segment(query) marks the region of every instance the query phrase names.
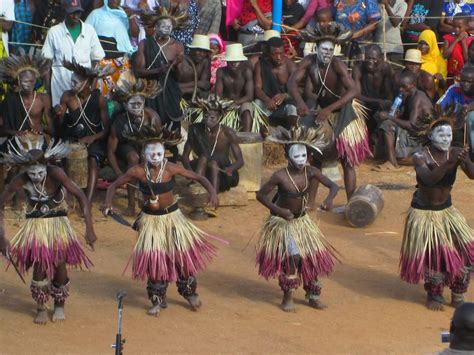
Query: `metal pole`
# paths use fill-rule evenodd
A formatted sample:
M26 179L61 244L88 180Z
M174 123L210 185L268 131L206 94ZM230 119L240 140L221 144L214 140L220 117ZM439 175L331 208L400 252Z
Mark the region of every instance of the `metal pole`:
M275 30L279 32L281 32L282 17L282 11L283 5L282 0L273 0L272 17L273 26L273 30Z

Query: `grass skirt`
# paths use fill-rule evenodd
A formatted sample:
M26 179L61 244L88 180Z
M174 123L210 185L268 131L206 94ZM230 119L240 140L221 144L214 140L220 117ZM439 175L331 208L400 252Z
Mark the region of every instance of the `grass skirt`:
M340 114L342 115L347 114L355 114L356 117L352 119L350 123L344 128L336 138L336 146L340 158L346 159L350 166L354 166L358 165L364 161L366 157L371 156L372 154L369 147L368 130L365 122L366 118L366 109L358 100L353 100L351 110L342 110Z
M67 265L89 268L93 265L91 261L86 255L82 247L77 235L66 216L61 217L39 218L27 218L25 222L18 232L11 241L10 254L12 258L17 264L20 272L23 274L33 265L37 263L40 268L45 271L49 279L53 278L56 266L61 262L65 261Z
M308 215L288 221L281 217L270 215L265 221L261 233L261 237L257 246L257 254L256 261L259 266L259 274L267 279L278 276L290 268L292 259L290 254L288 236L291 236L297 246L301 260L301 268L299 268L299 273L305 283L313 280L320 275L327 275L331 273L334 267L336 258L335 254L335 250L325 238L320 230L313 222Z
M132 273L133 278L143 280L149 277L153 280L176 281L178 277L194 276L200 271L205 270L207 264L216 253L215 247L205 239L207 234L188 221L178 208L176 211L162 215L152 215L142 212L137 220L138 238L132 256L133 260Z
M424 278L425 270L436 273L445 272L449 281L453 281L455 277L460 276L464 267L474 264L474 231L467 223L464 216L452 206L445 209L438 211L409 208L401 250L400 265L402 279L410 283L417 283Z

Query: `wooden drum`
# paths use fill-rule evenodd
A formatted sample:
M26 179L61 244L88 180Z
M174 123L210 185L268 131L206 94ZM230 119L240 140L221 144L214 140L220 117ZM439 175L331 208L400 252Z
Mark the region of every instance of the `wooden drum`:
M77 186L81 188L86 188L88 180L88 153L87 148L84 144L78 143L70 143L71 151L66 158L66 173Z
M348 223L355 227L360 228L371 224L382 210L384 206L384 201L382 191L376 186L368 184L360 186L354 193L347 204L345 210L345 216Z
M259 133L245 132L238 132L237 135L239 139L239 144L242 152L244 163L243 167L239 171L239 186L243 187L247 192L249 198L255 199L255 192L259 190L261 186L263 153L263 140Z

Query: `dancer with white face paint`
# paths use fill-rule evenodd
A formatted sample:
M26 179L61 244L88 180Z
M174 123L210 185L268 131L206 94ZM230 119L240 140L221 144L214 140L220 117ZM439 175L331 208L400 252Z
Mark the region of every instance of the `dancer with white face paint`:
M109 163L118 178L123 172L119 165L118 161L120 160L126 163L128 168L137 165L140 160L140 146L135 142L130 141L128 137L131 134L137 134L143 131L151 130L157 132L161 131L161 120L157 113L149 107L145 107L145 99L155 97L159 91L159 84L155 81L150 81L142 79L138 79L130 72L126 72L120 76L113 94L114 100L122 103L125 107L125 111L116 115L113 121L111 128L107 146L107 155ZM126 216L135 216L135 187L131 184L127 186L128 198L128 206L124 213Z
M55 116L56 129L62 139L72 142L77 142L86 146L88 155L88 178L86 194L90 202L94 193L97 180L98 170L101 163L105 160L106 152L107 137L109 133L110 125L105 98L103 97L98 89L93 89L92 86L95 79L108 75L109 73L100 69L97 67L93 69L85 67L74 62L66 62L62 63L65 68L73 72L71 80L71 89L62 94L59 104L54 108Z
M49 164L65 157L70 151L68 145L60 142L52 143L45 149L45 143L43 137L34 142L24 136L9 143L9 154L2 154L0 161L3 164L21 165L26 167L26 171L15 176L0 197L0 252L5 255L18 266L19 271L23 274L30 268L34 270L30 288L32 296L37 304L37 314L33 322L44 325L48 322L47 303L50 297L54 298L54 310L51 318L54 323L66 320L64 309L65 301L69 294L70 282L66 269L67 265L89 268L93 264L84 252L76 232L71 225L67 215L67 206L64 201L66 193L70 193L79 200L85 220L85 237L87 244L92 247L97 238L94 232L91 218L90 205L85 195L59 167ZM18 191L25 191L27 205L25 222L10 242L6 239L4 225L4 207ZM31 149L24 149L28 145Z
M149 315L158 316L161 310L167 307L166 296L167 285L171 282L176 281L179 293L187 300L193 310L199 310L201 302L196 292L197 284L196 274L204 270L208 261L215 255L215 247L207 241L208 235L196 227L187 220L178 207L177 199L173 192L173 188L175 184L175 176L181 176L199 182L209 192L209 202L212 208L217 208L217 197L216 192L208 180L203 176L186 169L167 160L164 156L164 144L176 144L180 141L163 129L161 137L149 137L136 135L137 139L144 143L144 163L134 166L121 176L108 188L103 212L106 216L113 213L112 200L117 187L138 180L140 190L143 194L144 202L141 213L134 224L134 228L138 231L138 239L132 255L132 275L134 279L147 280L147 292L152 305L148 312Z
M325 162L339 160L344 172L344 181L347 199L351 197L356 187L356 173L354 167L362 162L366 157L371 155L368 143L368 133L364 117L364 107L354 99L358 93L356 85L349 73L346 65L340 60L334 57L334 46L351 37L349 32L338 26L321 27L317 24L314 35L317 46L316 53L306 56L299 64L296 70L290 77L288 84L289 93L296 102L297 110L299 117L298 124L310 127L315 127L326 131L326 136L334 136L332 144L328 145L321 153L312 152L314 164L319 167ZM313 185L309 199L309 207L314 208L314 199L318 184ZM305 84L305 95L311 101L305 102L299 88L301 84Z
M329 194L321 205L321 210L330 210L338 189L335 183L322 174L320 170L307 164L307 148L319 150L327 144L325 138L314 129L298 128L292 128L289 132L280 126L278 131L266 138L273 142L284 144L288 162L288 166L275 172L257 193L257 200L270 210L270 216L265 220L257 248L257 263L259 267L259 274L267 279L278 277L280 287L284 293L281 307L286 312L295 312L293 297L294 292L302 282L310 306L317 309L326 308L320 300L321 284L318 278L327 275L332 272L335 262L335 250L324 237L321 231L312 221L307 213L307 205L310 186L316 182L320 182L329 189ZM276 186L277 192L272 201L268 196Z
M427 292L426 307L431 310L442 310L445 302L443 295L443 286L448 286L451 290L451 305L455 307L464 302L464 294L468 289L470 274L474 265L474 230L468 225L464 216L452 206L451 197L451 191L455 182L457 170L459 166L470 179L474 179L474 164L468 157L469 148L459 148L451 146L453 124L451 120L443 117L433 122L430 127L429 142L420 152L414 154L417 188L413 196L406 222L400 257L401 278L410 283L417 283L424 280L424 287Z

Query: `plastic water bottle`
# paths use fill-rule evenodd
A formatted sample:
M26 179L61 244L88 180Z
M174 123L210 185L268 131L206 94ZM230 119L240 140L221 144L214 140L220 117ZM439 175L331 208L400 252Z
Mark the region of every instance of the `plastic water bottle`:
M395 115L397 111L400 108L403 101L403 96L404 95L400 94L396 96L392 104L389 114L391 117L395 117Z

